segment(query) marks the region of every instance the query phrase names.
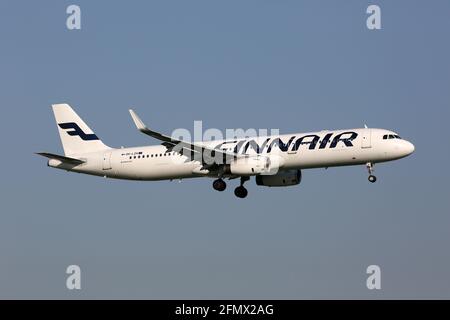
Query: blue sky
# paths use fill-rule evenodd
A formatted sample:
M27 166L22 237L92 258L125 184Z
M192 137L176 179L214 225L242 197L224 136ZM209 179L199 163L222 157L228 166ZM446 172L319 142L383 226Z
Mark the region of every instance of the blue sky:
M448 183L449 148L447 143L450 95L449 1L359 1L1 1L0 6L0 82L1 130L3 145L1 189L2 199L0 231L0 298L450 298L449 210ZM119 147L158 143L137 132L126 110L132 106L152 128L168 133L177 128L192 129L194 120L202 120L204 128L277 128L283 133L368 126L392 129L416 145L416 153L405 159L376 166L377 184L369 184L364 166L304 171L302 184L293 188L265 189L248 182L250 196L244 201L235 198L231 189L224 193L214 192L208 179L185 180L181 182L135 182L110 180L53 170L33 152L44 151L63 153L50 107L51 103L69 102L106 144ZM82 290L75 292L65 289L66 266L78 263L82 271ZM366 268L375 263L382 269L382 291L371 291L366 288ZM66 28L66 7L78 3L82 13L82 30L70 31ZM367 5L379 4L382 14L382 30L370 31L366 28Z

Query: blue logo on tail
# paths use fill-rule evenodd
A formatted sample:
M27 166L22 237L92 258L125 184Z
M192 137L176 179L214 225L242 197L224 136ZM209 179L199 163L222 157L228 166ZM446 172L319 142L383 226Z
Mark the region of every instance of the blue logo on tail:
M87 134L74 122L69 122L65 123L58 124L58 126L62 129L74 129L71 131L65 131L71 136L79 136L82 140L86 141L95 140L99 140L99 138L94 134Z

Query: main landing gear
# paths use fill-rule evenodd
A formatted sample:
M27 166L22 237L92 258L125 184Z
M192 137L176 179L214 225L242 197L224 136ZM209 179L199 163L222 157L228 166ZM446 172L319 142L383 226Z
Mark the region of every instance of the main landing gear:
M247 197L248 193L247 189L244 187L244 183L251 179L248 177L246 177L242 176L240 180L240 186L237 187L234 191L234 193L237 197L242 198L243 198Z
M239 186L235 188L234 193L237 197L241 198L245 198L248 194L248 190L244 187L244 183L249 180L250 180L250 177L241 177L240 180L240 184ZM221 178L214 180L213 184L213 188L218 191L224 191L226 188L226 182Z
M216 180L213 183L213 188L218 191L224 191L226 188L226 182L222 179L220 178Z
M372 183L376 182L377 179L375 175L372 174L374 169L373 170L374 165L370 162L369 161L366 165L367 169L368 169L369 175L368 180Z

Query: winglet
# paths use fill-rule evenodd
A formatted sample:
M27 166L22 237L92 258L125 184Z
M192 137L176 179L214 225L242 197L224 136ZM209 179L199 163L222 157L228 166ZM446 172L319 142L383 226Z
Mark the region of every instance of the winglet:
M168 142L172 142L173 139L158 132L152 130L147 127L138 116L132 109L128 109L134 122L139 131L150 136L163 141Z
M129 109L130 114L136 126L139 130L144 130L148 128L145 125L135 112L131 109Z

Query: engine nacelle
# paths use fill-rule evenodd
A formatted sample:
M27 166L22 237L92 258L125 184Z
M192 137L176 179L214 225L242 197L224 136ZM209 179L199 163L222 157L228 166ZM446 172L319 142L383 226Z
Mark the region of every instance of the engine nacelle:
M229 164L225 166L225 173L227 173L240 176L255 175L267 172L270 170L270 160L268 157L260 156L256 156L254 157L247 157L239 158L233 161Z
M301 181L302 175L300 170L289 170L283 171L278 173L274 175L260 175L256 176L256 184L261 186L276 187L287 186L298 185Z

